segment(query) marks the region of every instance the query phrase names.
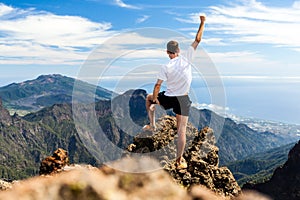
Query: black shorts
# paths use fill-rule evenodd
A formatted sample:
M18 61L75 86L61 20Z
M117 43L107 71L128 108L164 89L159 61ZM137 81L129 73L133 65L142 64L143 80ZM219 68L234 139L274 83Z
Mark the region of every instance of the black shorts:
M172 108L175 114L177 114L185 116L189 116L190 106L191 108L191 103L192 103L188 95L178 96L165 96L165 91L158 93L158 99L160 103L160 104L165 110L170 109Z

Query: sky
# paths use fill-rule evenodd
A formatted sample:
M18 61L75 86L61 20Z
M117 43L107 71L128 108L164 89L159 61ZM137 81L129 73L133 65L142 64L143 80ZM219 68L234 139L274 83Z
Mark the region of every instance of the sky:
M232 0L201 1L189 0L184 1L156 0L149 1L141 0L60 0L31 0L27 1L17 0L1 0L0 7L0 86L35 78L42 74L61 74L86 80L120 92L133 87L140 87L151 88L156 79L156 74L160 64L168 61L165 51L166 40L173 37L181 41L183 48L192 42L200 22L199 15L206 14L206 26L196 62L205 66L196 66L194 70L193 94L199 107L204 106L213 109L224 107L226 111L238 115L300 124L300 107L299 103L300 93L300 37L300 0L289 0L285 1L273 0ZM219 90L214 90L217 82L223 91L220 98L217 94ZM220 82L211 81L210 77L217 77ZM208 67L211 71L205 72Z

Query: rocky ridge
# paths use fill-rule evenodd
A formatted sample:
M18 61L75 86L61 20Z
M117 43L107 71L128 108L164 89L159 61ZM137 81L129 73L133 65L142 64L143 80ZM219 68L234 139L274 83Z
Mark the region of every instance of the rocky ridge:
M177 132L176 127L176 117L165 116L157 121L157 130L154 132L148 131L140 133L134 137L134 142L128 147L128 151L132 153L141 153L146 155L148 154L158 160L166 171L170 174L176 182L188 188L192 187L194 185L202 185L220 195L226 197L230 197L237 196L241 191L241 190L230 171L227 167L219 167L219 160L218 153L219 149L215 145L215 139L213 130L207 127L203 128L200 132L190 124L188 123L186 137L187 135L187 143L185 152L183 156L188 164L188 168L186 169L177 170L175 165Z

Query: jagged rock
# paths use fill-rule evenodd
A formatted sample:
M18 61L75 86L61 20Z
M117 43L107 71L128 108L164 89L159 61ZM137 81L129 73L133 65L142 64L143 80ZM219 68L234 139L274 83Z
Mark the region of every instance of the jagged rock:
M299 168L300 164L300 141L290 150L287 162L283 166L279 167L275 170L273 175L270 180L264 183L256 184L247 183L242 188L249 189L253 189L266 194L270 196L275 200L287 200L285 199L293 200L300 200L300 172Z
M2 180L0 180L0 191L10 189L12 187L12 183Z
M165 170L169 172L176 182L186 187L190 188L191 186L200 184L205 186L219 195L231 197L236 196L241 192L241 190L230 171L227 167L219 167L219 160L218 153L219 149L215 145L215 138L212 128L206 127L199 132L197 129L188 123L186 137L187 135L187 141L186 150L183 156L188 164L188 168L186 169L177 170L175 165L177 132L176 125L176 117L165 116L157 121L157 130L153 133L149 131L143 132L137 135L134 139L133 144L129 145L127 149L129 152L136 153L147 153L151 152L151 156L155 157L163 165Z
M53 155L51 156L46 157L41 163L40 167L40 171L39 174L42 175L46 175L56 173L62 171L62 170L65 166L69 164L69 160L67 151L63 149L59 148L58 149L54 151Z
M99 169L88 165L76 165L69 170L54 175L46 176L40 176L18 182L18 184L14 184L10 190L0 192L0 200L23 200L58 199L56 200L64 199L81 200L86 199L101 200L105 199L112 200L116 199L121 200L143 199L144 200L176 199L193 200L227 200L229 199L216 194L209 190L205 187L200 185L194 186L189 190L184 189L174 182L170 176L166 171L161 169L145 173L125 173L133 168L137 171L146 171L150 168L155 168L159 167L159 163L155 160L147 158L136 159L124 158L120 160L109 164L109 166L103 166ZM252 194L247 193L237 199L239 200L251 200ZM256 194L255 200L267 200ZM122 166L122 171L116 170L116 166Z
M0 124L2 123L6 125L11 125L12 123L12 119L8 110L3 107L2 99L0 97Z

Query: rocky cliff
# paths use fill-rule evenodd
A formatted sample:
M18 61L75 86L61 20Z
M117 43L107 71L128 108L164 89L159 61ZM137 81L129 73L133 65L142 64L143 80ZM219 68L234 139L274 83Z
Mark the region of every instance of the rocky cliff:
M3 107L3 103L1 97L0 100L0 123L3 125L10 125L12 122L12 120L8 110L7 110Z
M300 198L300 160L300 140L291 150L288 155L288 159L284 165L276 169L271 179L267 182L255 185L249 183L243 186L246 189L253 189L269 195L275 200L299 200Z
M241 191L241 190L230 171L227 167L219 167L219 160L218 153L219 149L215 145L215 139L213 130L207 127L201 130L200 132L190 124L188 123L186 137L187 135L187 143L184 157L188 164L188 168L186 169L177 170L175 166L177 132L176 125L176 117L166 116L159 119L157 123L157 130L154 132L148 131L140 133L134 137L134 142L128 147L128 151L132 153L138 153L148 155L155 158L163 165L165 170L168 171L176 182L188 188L194 185L202 185L220 195L230 197L237 196Z

